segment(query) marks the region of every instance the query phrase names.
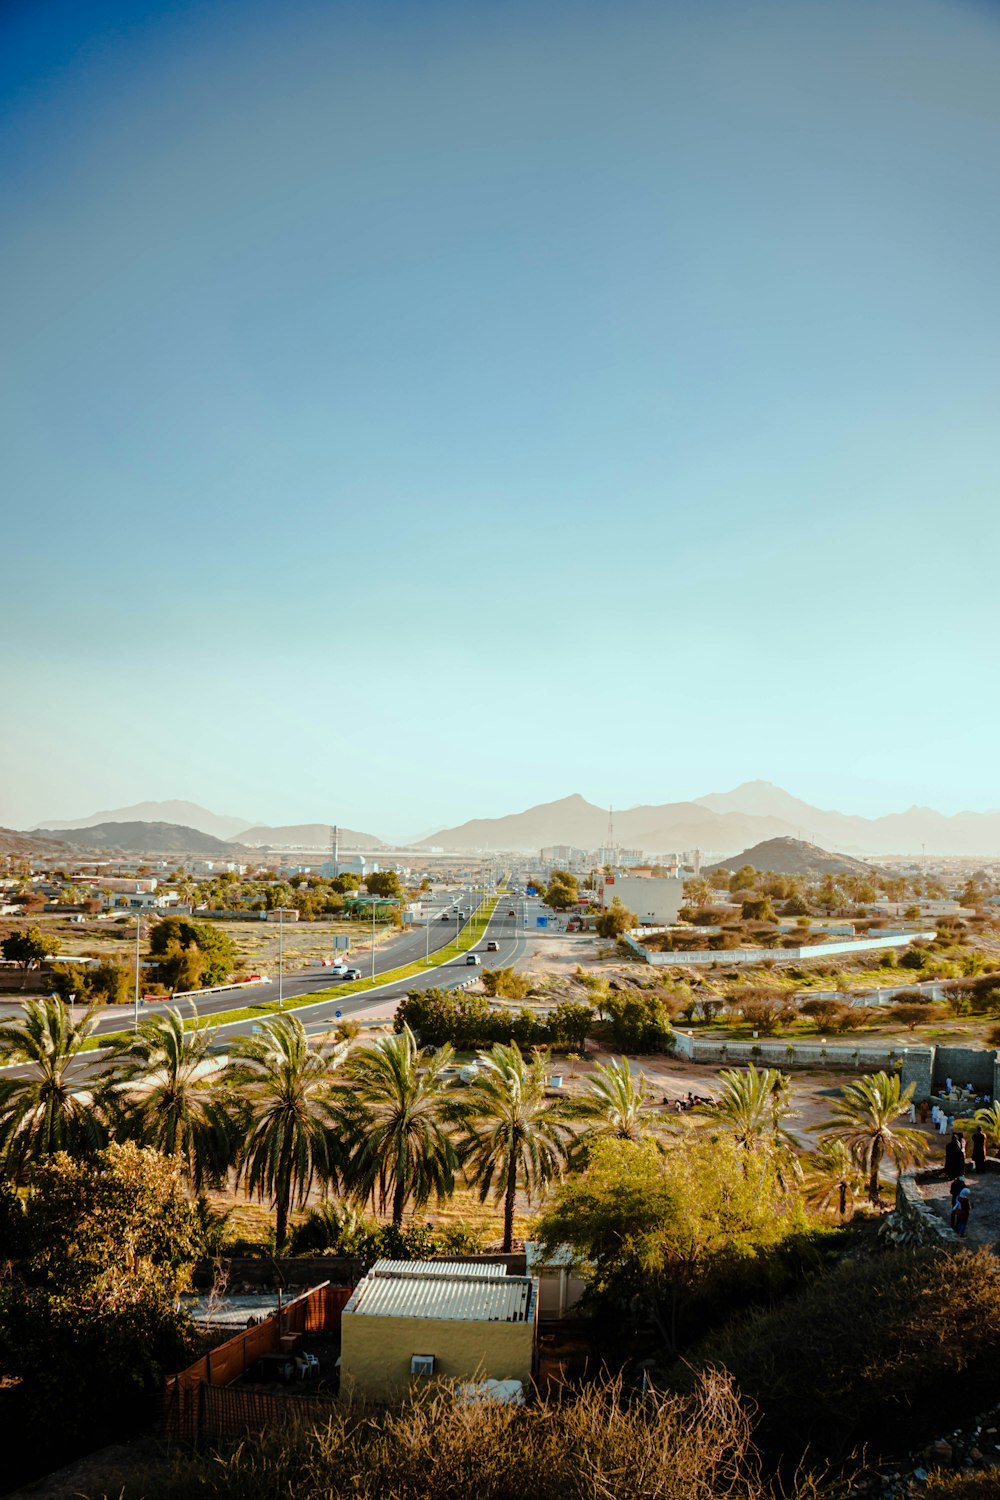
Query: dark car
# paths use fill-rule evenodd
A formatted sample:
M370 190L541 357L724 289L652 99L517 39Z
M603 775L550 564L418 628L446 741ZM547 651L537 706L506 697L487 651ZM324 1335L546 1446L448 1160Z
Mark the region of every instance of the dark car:
M338 977L342 982L359 980L363 977L361 971L356 968L348 968Z

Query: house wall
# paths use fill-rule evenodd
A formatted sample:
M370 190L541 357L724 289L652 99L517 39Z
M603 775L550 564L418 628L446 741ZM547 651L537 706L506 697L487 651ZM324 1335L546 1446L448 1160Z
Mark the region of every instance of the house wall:
M624 876L617 874L604 882L601 899L603 907L608 908L617 897L626 908L635 914L640 925L675 923L683 900L683 879L671 877Z
M531 1380L535 1322L515 1323L429 1319L413 1317L381 1317L353 1313L342 1316L341 1378L343 1387L347 1384L368 1397L386 1397L411 1383L410 1360L414 1354L435 1356L435 1376L458 1379L517 1379L526 1383Z

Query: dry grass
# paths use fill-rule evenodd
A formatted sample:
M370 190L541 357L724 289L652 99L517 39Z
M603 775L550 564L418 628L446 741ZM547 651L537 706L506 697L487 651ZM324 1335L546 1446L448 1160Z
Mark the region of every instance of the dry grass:
M690 1399L651 1393L642 1399L624 1392L619 1381L590 1387L572 1398L517 1407L462 1403L450 1389L436 1389L389 1412L339 1402L326 1421L247 1440L232 1452L178 1458L173 1474L124 1487L123 1500L183 1500L195 1493L207 1500L262 1500L294 1495L297 1500L442 1500L471 1495L483 1500L691 1500L764 1500L767 1491L758 1476L750 1443L750 1420L729 1381L714 1372L701 1381ZM787 1493L789 1500L805 1500L817 1492L808 1482Z

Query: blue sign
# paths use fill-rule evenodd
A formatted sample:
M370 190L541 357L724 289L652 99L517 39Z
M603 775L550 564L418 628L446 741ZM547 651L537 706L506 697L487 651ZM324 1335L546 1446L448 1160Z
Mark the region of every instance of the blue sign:
M342 1011L338 1009L335 1013L335 1018L339 1020L342 1016Z
M526 888L527 895L534 897L537 893L537 887L529 884Z
M548 916L536 916L536 926L539 928L546 928L548 924Z

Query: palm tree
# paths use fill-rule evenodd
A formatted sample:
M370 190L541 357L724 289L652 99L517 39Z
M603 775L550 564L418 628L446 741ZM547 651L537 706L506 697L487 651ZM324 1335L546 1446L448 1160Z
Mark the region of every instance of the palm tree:
M466 1174L484 1203L492 1190L495 1201L504 1203L504 1253L511 1253L516 1193L520 1185L530 1197L560 1174L567 1154L569 1131L556 1109L545 1098L546 1059L539 1055L527 1064L515 1042L494 1046L490 1053L479 1057L479 1074L469 1088L458 1112L464 1132L459 1146Z
M409 1027L404 1032L353 1050L344 1066L345 1083L339 1091L339 1111L350 1154L344 1183L360 1203L370 1199L381 1212L391 1203L393 1225L400 1225L408 1201L421 1208L433 1193L439 1200L453 1192L457 1155L446 1127L448 1117L444 1073L454 1055L449 1045L432 1054L421 1052Z
M780 1181L799 1174L799 1167L795 1140L783 1123L791 1111L788 1077L777 1069L765 1068L758 1070L752 1063L745 1069L725 1069L720 1072L720 1096L715 1103L698 1107L704 1119L729 1131L748 1154L766 1159L776 1167Z
M857 1194L864 1186L864 1174L846 1143L840 1139L826 1141L809 1158L805 1187L807 1200L817 1208L827 1209L835 1205L841 1220L845 1217Z
M982 1127L988 1138L992 1138L996 1142L1000 1143L1000 1103L995 1102L988 1108L981 1108L976 1111L974 1118L976 1123Z
M857 1164L865 1173L870 1201L876 1205L880 1203L879 1178L881 1163L886 1156L893 1162L898 1172L923 1159L927 1149L926 1139L916 1130L894 1127L894 1122L907 1113L914 1088L912 1082L902 1092L899 1075L882 1072L867 1075L844 1087L841 1098L834 1108L834 1117L826 1124L820 1143L842 1141Z
M645 1074L633 1075L627 1060L621 1057L608 1064L598 1064L587 1081L587 1090L583 1097L572 1104L568 1112L570 1117L585 1122L585 1127L577 1137L577 1144L584 1147L595 1139L607 1137L637 1141L649 1134L647 1122L643 1117L644 1107L651 1093Z
M179 1010L170 1007L163 1015L147 1019L135 1034L114 1042L112 1061L102 1076L110 1104L121 1109L125 1133L135 1134L142 1144L179 1159L194 1190L224 1178L233 1158L232 1120L219 1089L218 1070L222 1067L210 1051L214 1034L210 1029L185 1030Z
M55 996L22 1002L22 1019L0 1025L0 1059L4 1064L25 1063L24 1074L0 1080L0 1160L7 1175L14 1181L22 1181L27 1165L61 1151L86 1156L103 1146L106 1134L101 1113L90 1090L75 1086L70 1076L97 1022L92 1008L76 1023L63 1000Z
M240 1137L236 1172L248 1192L262 1198L266 1192L276 1211L276 1247L284 1246L290 1208L303 1205L315 1180L334 1180L339 1164L329 1077L328 1049L312 1049L301 1023L296 1016L277 1016L261 1024L259 1034L239 1038L233 1047L226 1075L237 1096L237 1127Z

